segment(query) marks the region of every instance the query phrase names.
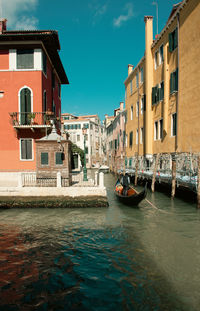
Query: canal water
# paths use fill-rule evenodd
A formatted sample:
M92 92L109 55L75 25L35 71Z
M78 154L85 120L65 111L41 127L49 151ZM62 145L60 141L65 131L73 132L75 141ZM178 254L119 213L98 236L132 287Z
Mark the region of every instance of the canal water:
M116 201L113 192L115 180L113 175L107 174L105 179L110 207L106 208L40 209L22 209L0 210L0 310L57 310L96 310L100 311L109 310L140 310L144 311L155 310L200 310L200 214L195 205L176 198L172 200L163 193L148 194L147 201L142 202L139 209L124 206Z

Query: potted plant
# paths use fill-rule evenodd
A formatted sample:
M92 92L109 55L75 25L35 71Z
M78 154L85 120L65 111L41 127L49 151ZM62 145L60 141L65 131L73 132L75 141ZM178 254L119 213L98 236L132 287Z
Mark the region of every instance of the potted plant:
M33 124L36 114L34 113L29 113L28 116L28 120L29 120L31 124Z

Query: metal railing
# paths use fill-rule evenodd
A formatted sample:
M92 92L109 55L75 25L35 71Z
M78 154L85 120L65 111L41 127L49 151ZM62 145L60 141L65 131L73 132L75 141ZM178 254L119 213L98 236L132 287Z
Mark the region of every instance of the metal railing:
M42 126L47 125L51 125L51 120L56 120L60 118L56 118L53 112L48 111L46 112L15 112L9 113L11 118L11 122L13 126L17 127L18 126L38 126L38 125Z

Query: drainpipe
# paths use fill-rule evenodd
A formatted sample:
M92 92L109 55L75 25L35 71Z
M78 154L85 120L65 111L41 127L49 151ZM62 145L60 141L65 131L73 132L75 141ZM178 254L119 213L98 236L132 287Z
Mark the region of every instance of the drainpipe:
M178 36L178 40L177 55L177 59L178 75L178 89L176 101L176 123L177 121L176 128L176 141L175 146L176 152L178 151L179 135L178 127L179 121L179 96L180 88L179 69L179 40L180 42L179 37L180 31L179 27L180 29L180 23L179 25L180 17L178 12L177 17L177 22Z

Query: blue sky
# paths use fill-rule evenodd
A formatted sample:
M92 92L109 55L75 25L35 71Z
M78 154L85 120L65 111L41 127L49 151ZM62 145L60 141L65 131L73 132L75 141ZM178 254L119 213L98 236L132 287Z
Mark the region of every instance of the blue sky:
M1 15L8 19L7 25L9 29L51 29L58 30L61 47L60 55L70 83L71 84L62 86L62 112L69 112L77 115L98 114L102 121L105 114L112 115L115 108L118 108L120 101L124 101L124 81L127 76L127 68L128 64L137 65L138 61L143 57L144 53L145 34L144 15L154 15L154 36L156 31L156 6L152 4L153 0L70 0L0 0L1 6ZM159 33L165 25L173 5L180 1L170 0L157 0L158 4L158 28Z

